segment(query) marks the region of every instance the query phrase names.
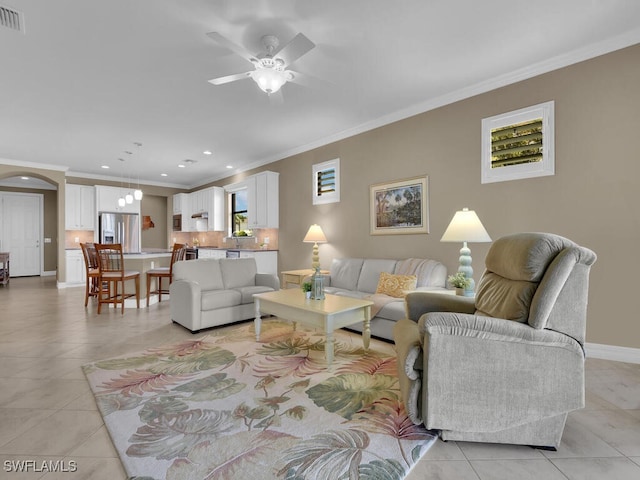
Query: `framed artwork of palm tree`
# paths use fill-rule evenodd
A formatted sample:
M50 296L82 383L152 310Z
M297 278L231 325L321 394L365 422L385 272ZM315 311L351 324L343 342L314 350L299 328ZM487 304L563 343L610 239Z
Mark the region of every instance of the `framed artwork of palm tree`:
M429 234L428 195L428 175L396 181L371 185L370 190L370 231L371 235L402 234Z

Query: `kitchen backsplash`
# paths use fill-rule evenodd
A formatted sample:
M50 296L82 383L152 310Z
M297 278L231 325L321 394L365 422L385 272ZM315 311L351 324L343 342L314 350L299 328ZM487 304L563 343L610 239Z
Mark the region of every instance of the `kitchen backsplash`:
M196 245L196 238L198 246L204 246L226 248L237 248L236 242L236 238L226 238L225 232L173 232L171 236L171 245L175 242L180 243L186 243L190 246ZM273 250L278 250L278 229L253 229L254 237L238 237L237 242L240 248L247 249L262 249L261 244L265 244L266 248Z
M80 248L80 243L89 243L94 242L94 231L82 230L65 230L65 249L71 249Z

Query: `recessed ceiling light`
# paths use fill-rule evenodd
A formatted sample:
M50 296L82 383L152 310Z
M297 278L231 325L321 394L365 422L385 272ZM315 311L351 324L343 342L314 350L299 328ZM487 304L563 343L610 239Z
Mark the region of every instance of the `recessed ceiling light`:
M178 164L178 168L184 168L187 166L183 164Z
M203 153L203 154L208 155L212 155L212 152L208 150L205 150Z
M231 165L227 165L226 167L227 169L231 169L234 167Z
M163 173L159 174L163 177L167 177L169 175L165 173Z
M24 180L29 180L29 177L25 176L22 176L21 179Z
M104 169L108 169L111 167L107 165L102 165L101 168Z

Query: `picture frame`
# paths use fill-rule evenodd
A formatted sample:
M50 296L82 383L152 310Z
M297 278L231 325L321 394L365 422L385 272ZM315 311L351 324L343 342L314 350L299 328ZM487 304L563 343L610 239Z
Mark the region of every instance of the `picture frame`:
M428 176L419 176L402 180L375 184L370 186L370 235L407 234L429 234L428 197Z
M547 102L506 113L482 119L482 136L481 183L488 183L555 175L554 134L554 101Z

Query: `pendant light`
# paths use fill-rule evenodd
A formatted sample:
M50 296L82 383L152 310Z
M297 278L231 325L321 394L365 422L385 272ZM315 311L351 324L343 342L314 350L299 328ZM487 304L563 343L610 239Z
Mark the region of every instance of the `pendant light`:
M121 194L117 201L118 207L122 208L125 207L126 203L126 199ZM121 191L122 193L123 181L124 165L124 161L123 157L118 159L122 162L121 173Z
M139 174L138 173L137 180L137 188L134 192L133 195L134 199L138 201L142 200L143 196L143 192L140 188L139 178ZM135 144L138 148L142 146L142 144L138 142L134 142Z

